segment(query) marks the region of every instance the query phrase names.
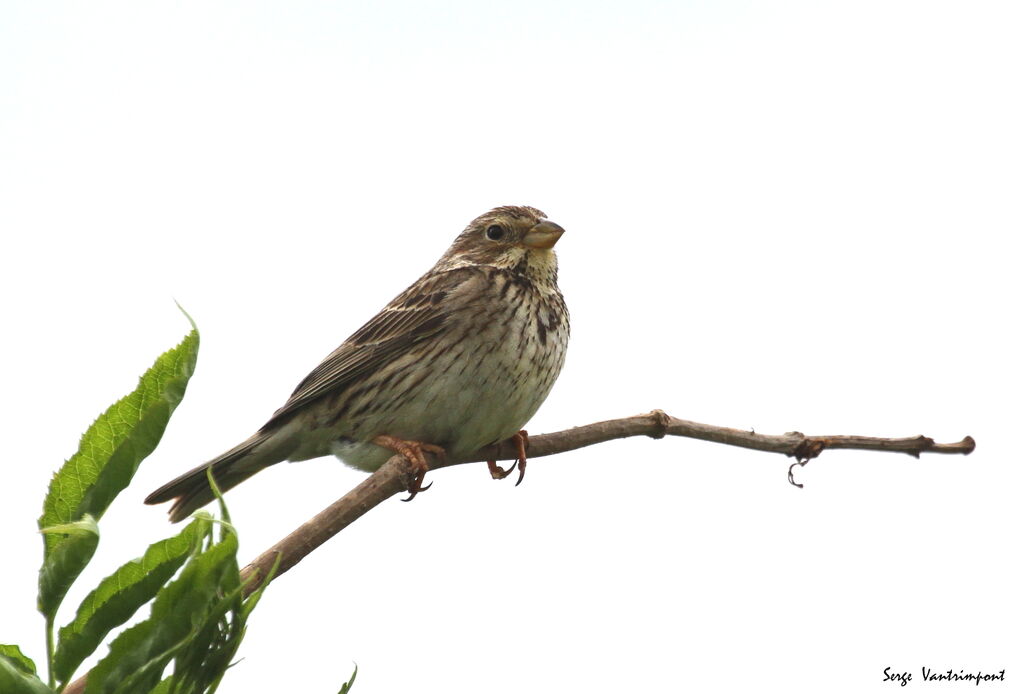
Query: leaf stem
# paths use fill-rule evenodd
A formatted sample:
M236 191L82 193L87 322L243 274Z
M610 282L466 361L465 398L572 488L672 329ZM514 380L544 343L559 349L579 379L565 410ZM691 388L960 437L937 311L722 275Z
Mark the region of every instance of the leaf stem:
M56 688L54 661L55 648L54 645L54 617L51 615L46 617L46 649L48 677L48 686L52 689Z

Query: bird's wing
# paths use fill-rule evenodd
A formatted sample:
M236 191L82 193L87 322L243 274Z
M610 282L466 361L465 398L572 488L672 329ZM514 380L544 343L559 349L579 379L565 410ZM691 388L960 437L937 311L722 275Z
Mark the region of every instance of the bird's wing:
M434 337L448 329L447 320L452 307L447 299L468 281L473 273L471 268L460 268L440 274L428 274L412 285L357 331L332 353L299 384L288 400L260 430L264 431L281 422L306 406L330 393L341 390L405 353L411 346L423 340Z

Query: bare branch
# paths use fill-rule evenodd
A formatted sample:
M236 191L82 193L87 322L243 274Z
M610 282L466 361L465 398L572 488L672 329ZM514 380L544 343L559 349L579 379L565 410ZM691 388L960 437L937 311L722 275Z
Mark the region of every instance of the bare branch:
M857 436L806 436L798 432L770 435L677 419L658 409L646 414L594 423L554 433L529 437L529 455L531 459L565 452L616 439L638 436L647 436L658 439L667 436L680 436L757 450L778 453L797 458L801 465L828 449L851 449L902 452L917 456L924 452L968 454L974 450L975 441L969 436L957 443L938 444L928 437L884 438ZM249 593L258 587L280 553L282 561L274 578L284 573L317 547L375 506L393 495L405 491L413 471L402 456L393 456L387 463L347 494L258 557L242 571L243 580L256 577L245 586ZM480 450L467 460L437 460L431 457L431 468L436 469L458 464L491 460L515 460L516 444L510 439Z
M942 444L924 436L897 438L834 435L830 436L807 436L798 432L770 435L677 419L659 409L646 414L594 423L554 433L528 437L530 459L557 454L616 439L643 435L658 439L668 436L680 436L762 451L785 454L798 460L790 468L790 482L799 487L792 477L793 466L805 464L827 449L847 449L900 452L919 457L920 453L969 454L975 449L975 442L969 435L959 442ZM377 505L394 495L406 491L414 474L412 467L402 456L394 456L357 486L258 557L241 571L245 595L249 595L261 585L279 554L282 560L273 578L282 575L318 547ZM482 449L466 460L439 460L428 454L432 469L467 463L491 460L515 460L517 451L513 438ZM68 685L64 694L81 694L85 685L85 676Z

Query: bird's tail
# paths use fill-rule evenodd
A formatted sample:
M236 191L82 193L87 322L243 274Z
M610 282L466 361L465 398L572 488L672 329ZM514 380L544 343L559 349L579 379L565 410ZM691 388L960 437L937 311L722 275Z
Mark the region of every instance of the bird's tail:
M168 513L172 522L178 522L215 499L207 478L207 470L212 468L212 474L220 490L227 491L267 467L287 458L288 452L275 442L274 432L259 432L244 442L215 458L174 479L153 492L145 500L145 504L157 504L175 500Z

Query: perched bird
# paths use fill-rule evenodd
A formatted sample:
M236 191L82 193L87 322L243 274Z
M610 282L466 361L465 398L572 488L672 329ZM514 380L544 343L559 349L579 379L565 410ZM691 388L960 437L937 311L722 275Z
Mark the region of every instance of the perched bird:
M424 451L460 460L482 447L514 436L518 445L519 484L525 469L526 432L521 430L547 396L562 367L569 336L569 314L557 284L557 262L553 247L565 231L533 207L503 206L479 216L466 227L435 265L335 350L301 382L284 405L251 437L223 454L162 486L145 499L149 505L174 500L169 516L175 523L214 499L205 473L209 467L222 491L233 487L266 467L282 461L300 461L333 454L355 468L373 472L395 453L403 454L417 469L416 480L410 484L410 500L421 490L427 467ZM506 470L489 460L492 477L507 477L515 465Z

